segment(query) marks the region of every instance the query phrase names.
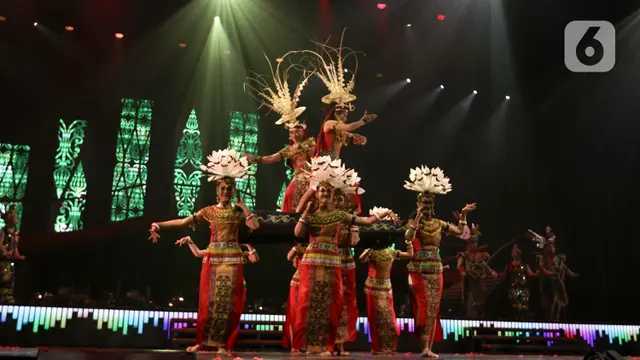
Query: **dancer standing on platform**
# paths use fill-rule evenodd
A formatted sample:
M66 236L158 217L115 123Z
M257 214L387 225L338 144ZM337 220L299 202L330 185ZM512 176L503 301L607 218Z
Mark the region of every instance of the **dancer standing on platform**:
M19 260L24 260L27 258L19 253L18 247L19 237L18 233L15 229L18 221L17 213L12 205L5 214L1 214L6 226L0 230L0 304L15 304L14 294L15 274L14 261Z
M370 225L376 223L384 216L396 216L390 212L366 218L356 217L344 211L332 209L331 196L337 184L342 183L339 179L340 174L335 172L342 165L339 160L333 161L327 156L312 159L311 168L311 189L317 189L314 200L304 203L305 209L294 229L296 237L303 237L308 231L310 240L300 265L300 283L294 340L296 349L305 350L310 354L318 354L322 356L332 356L343 303L343 294L340 258L337 243L338 237L343 227L348 228L352 225Z
M392 286L390 278L393 261L397 259L410 259L415 255L411 241L405 241L407 248L406 252L399 251L391 248L393 244L390 237L383 240L379 239L374 247L366 250L359 256L361 261L369 263L368 277L365 282L364 289L366 298L368 319L369 323L373 354L380 355L393 355L396 350L396 340L400 333L397 323L394 306ZM370 214L378 214L387 209L375 208L370 211Z
M342 47L342 38L339 47L334 48L324 44L316 43L319 48L318 52L307 50L302 52L312 55L316 74L328 89L329 93L322 98L322 102L328 105L336 104L329 109L323 122L317 139L315 156L329 156L333 159L339 158L342 147L350 144L359 145L366 145L367 139L363 136L352 132L376 119L378 115L365 113L359 121L348 123L347 117L349 112L354 110L354 106L350 103L357 99L352 93L355 87L355 78L357 71L357 53L348 48ZM345 61L352 56L355 60L355 65L353 69L344 68ZM346 80L346 73L350 73L350 80Z
M512 249L511 255L513 259L505 266L504 274L509 284L508 296L509 298L513 317L517 320L525 320L529 307L529 291L527 279L530 276L536 275L531 270L528 265L524 265L521 259L521 251L516 243Z
M556 254L555 241L545 243L542 254L537 256L537 262L538 266L536 274L540 276L540 290L541 294L542 308L548 320L555 321L559 321L561 310L568 305L568 296L566 292L565 281L565 276L576 277L579 275L569 269L565 263L566 259L565 255L560 255Z
M293 266L296 270L290 282L290 290L285 312L286 314L282 344L283 348L291 348L291 354L299 354L299 351L293 346L294 342L294 335L295 317L298 307L298 298L300 278L299 265L305 251L305 246L298 242L289 252L287 255L287 260L292 262Z
M338 239L338 250L340 255L343 287L343 306L337 333L336 344L338 346L337 353L342 356L348 356L351 354L345 351L345 343L355 341L357 320L359 314L358 310L356 294L356 282L355 263L352 253L352 247L356 245L359 241L359 226L353 225L349 228L343 228ZM350 211L347 207L348 201L348 196L339 188L335 188L333 195L333 208L337 210Z
M305 111L306 107L297 107L302 90L306 85L313 72L302 71L301 79L290 95L288 83L289 71L293 65L282 71L280 67L284 60L276 65L275 72L269 61L274 87L272 88L261 74L247 79L245 83L245 88L256 100L260 101L262 105L282 116L276 123L285 126L289 133L289 145L274 154L266 156L256 156L245 154L251 163L260 164L271 164L284 160L289 167L295 171L291 183L287 186L280 210L284 212L293 212L296 208L301 197L307 190L309 182L303 169L315 151L315 140L307 136L306 124L299 122L298 117ZM281 59L287 58L286 53Z
M479 319L483 317L486 292L483 282L486 276L490 275L497 278L497 273L488 266L489 253L480 251L482 249L478 246L480 233L479 226L472 224L470 230L466 224L460 238L468 241L467 248L465 252L458 253L457 269L463 277L463 302L465 305L466 317L472 319ZM459 217L456 212L456 217Z
M255 215L237 198L235 206L230 203L236 191L235 178L246 178L252 174L247 158L231 149L219 151L214 151L208 158L209 162L207 166L202 166L202 170L209 175L208 180L217 182L218 204L207 207L186 218L151 224L151 240L157 242L160 230L173 228L194 226L198 223L207 223L211 231L210 245L205 250L200 278L200 289L196 341L196 345L189 347L187 351L196 351L214 347L221 355L231 350L235 339L236 332L244 306L244 285L243 267L245 257L238 243L238 234L241 226L245 225L255 231L260 226Z
M412 241L414 249L414 256L410 261L408 266L409 274L409 284L412 295L413 312L415 319L416 333L420 338L423 349L421 355L429 357L439 357L432 350L433 342L442 340L443 334L439 319L440 301L442 293L442 265L439 250L443 232L452 235L461 235L466 224L466 214L476 208L475 204L468 204L461 210L459 222L457 226L435 218L434 202L436 195L448 194L452 189L449 180L440 168L429 168L424 166L410 170L410 181L405 183L405 188L419 193L415 218L409 219L405 236L406 241Z

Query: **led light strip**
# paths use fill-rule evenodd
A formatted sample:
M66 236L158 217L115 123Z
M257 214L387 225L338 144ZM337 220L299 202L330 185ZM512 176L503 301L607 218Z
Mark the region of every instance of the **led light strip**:
M30 327L33 333L37 333L41 329L47 330L51 328L65 328L68 320L76 319L91 319L97 323L96 330L108 329L114 332L121 331L122 335L128 335L130 327L137 328L137 333L142 334L146 324L152 323L155 328L161 327L169 334L171 319L197 319L197 312L137 310L100 309L0 305L0 323L5 323L9 317L16 322L16 332ZM505 336L512 336L518 329L529 330L534 329L542 331L545 337L552 337L554 330L562 329L568 338L580 336L593 347L596 339L607 337L609 342L621 344L631 342L637 342L640 335L640 325L586 324L490 321L441 319L445 339L452 337L456 342L469 335L465 334L465 328L484 326L489 327L515 329L499 334ZM285 323L285 315L261 314L242 314L241 321L255 321L267 323L262 325L273 325ZM414 332L415 328L414 320L410 318L398 318L397 323L401 331ZM359 317L356 327L358 331L362 331L370 337L369 325L367 317ZM175 324L174 327L181 328L183 324ZM269 326L264 326L265 331L273 328Z

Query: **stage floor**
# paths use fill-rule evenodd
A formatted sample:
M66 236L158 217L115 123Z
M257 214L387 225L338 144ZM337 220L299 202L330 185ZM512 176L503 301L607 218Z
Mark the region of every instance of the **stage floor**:
M184 359L211 360L265 360L288 359L325 359L328 357L309 356L303 355L293 356L285 352L235 352L231 355L219 356L214 352L199 352L195 354L183 351L167 350L104 349L54 348L19 348L9 349L0 349L0 358L10 357L14 359L21 359L32 358L53 360L62 359L85 359L100 360L105 359L158 360L180 360ZM516 355L460 354L439 354L439 359L455 359L459 360L474 359L500 360L505 359L540 360L582 360L585 356L564 356L529 354ZM387 359L391 360L412 359L426 359L415 353L407 353L390 356L375 356L368 352L353 352L349 357L340 356L330 357L336 359ZM640 359L635 357L626 359Z

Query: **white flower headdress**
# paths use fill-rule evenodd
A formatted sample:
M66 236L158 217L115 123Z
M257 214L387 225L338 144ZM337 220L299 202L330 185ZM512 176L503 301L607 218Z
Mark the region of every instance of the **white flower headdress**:
M449 178L445 176L443 171L439 168L430 168L426 166L422 166L410 170L410 181L405 181L404 188L417 192L421 194L425 193L434 194L445 194L451 191L452 189Z
M312 54L314 66L316 70L315 74L325 85L329 93L322 98L322 102L326 104L336 103L340 107L345 107L352 111L354 105L348 104L357 98L353 93L355 86L355 79L358 68L357 52L349 48L342 46L345 29L343 29L339 47L335 48L328 45L327 42L323 43L313 42L318 46L318 51L305 50L304 53ZM345 62L350 56L356 60L353 69L346 69Z
M381 220L392 220L391 214L393 214L393 212L389 209L382 207L375 207L369 211L369 215L372 216L376 216L380 217ZM382 217L382 214L386 212L388 212L388 214L384 217Z
M202 164L201 169L206 177L208 175L208 181L219 181L225 179L231 179L246 178L253 174L252 167L246 157L233 149L222 149L224 150L213 151L207 158L209 162L206 166Z
M293 63L281 71L281 65L291 52L284 55L274 69L267 56L266 56L271 72L273 87L269 85L268 77L264 75L259 75L253 72L254 77L249 77L245 80L244 89L256 99L261 102L261 107L265 106L271 110L281 115L281 118L275 123L279 125L283 124L288 128L299 126L306 128L306 124L299 122L297 118L306 110L306 107L297 107L303 89L307 84L309 79L314 73L314 71L303 68L299 81L291 93L288 82L290 69L299 67Z
M316 188L321 185L326 185L332 187L336 187L340 180L341 160L339 159L332 160L330 156L321 156L319 157L312 158L310 163L307 163L309 170L304 170L308 175L310 182L310 186Z
M361 195L365 193L365 190L359 186L360 181L361 179L356 171L352 169L346 169L343 163L341 168L337 169L338 175L336 179L336 188L340 190L346 194L354 194Z

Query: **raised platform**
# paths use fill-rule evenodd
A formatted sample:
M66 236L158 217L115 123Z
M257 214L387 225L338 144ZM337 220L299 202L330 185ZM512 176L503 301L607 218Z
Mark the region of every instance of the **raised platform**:
M195 354L181 351L145 350L113 349L72 349L56 348L46 349L26 348L24 349L0 349L0 359L14 359L67 360L101 360L105 359L140 360L210 360L219 357L214 353L203 352ZM300 359L300 356L292 356L285 352L238 352L229 357L224 357L220 359L255 360ZM583 360L584 356L531 356L523 355L516 358L526 360ZM478 354L450 354L440 353L440 359L449 359L462 360L479 358ZM416 354L405 354L390 356L384 356L384 359L394 360L407 359L425 359ZM354 352L348 358L356 359L379 359L379 356L375 357L366 352ZM499 360L513 359L514 355L481 355L482 359ZM313 356L304 356L303 359L327 359Z
M147 310L105 309L17 306L0 306L0 346L43 347L81 347L145 349L166 349L174 347L171 336L177 330L189 327L187 323L196 318L196 312ZM624 354L640 354L638 339L640 332L640 325L582 324L518 322L441 319L445 340L435 345L434 350L449 353L486 352L497 351L499 347L508 347L514 343L536 346L535 353L553 353L553 346L557 346L560 331L565 339L583 339L586 347L593 347L601 351L616 350ZM243 314L240 329L266 339L282 330L285 315L269 314ZM399 352L417 352L419 347L413 335L414 327L413 319L401 318L397 321L402 331L398 341ZM367 317L360 317L357 326L358 333L356 342L348 344L348 349L366 351L370 350L369 327ZM253 349L260 350L266 348L250 342L238 344L238 349ZM506 350L511 353L528 353L518 349ZM277 348L277 341L270 344Z

